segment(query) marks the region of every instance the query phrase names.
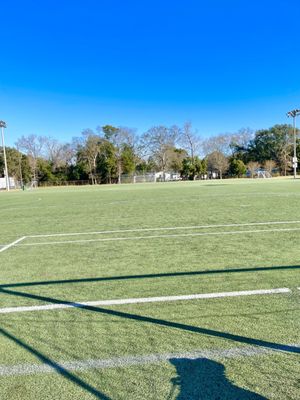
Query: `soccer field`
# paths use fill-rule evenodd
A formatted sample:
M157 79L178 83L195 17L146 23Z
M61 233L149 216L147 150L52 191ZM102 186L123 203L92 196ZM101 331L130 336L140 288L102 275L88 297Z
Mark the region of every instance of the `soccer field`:
M300 393L300 314L299 310L300 288L300 179L235 180L99 186L93 187L43 189L21 192L0 193L1 218L0 225L0 399L28 400L35 399L206 399L300 399Z

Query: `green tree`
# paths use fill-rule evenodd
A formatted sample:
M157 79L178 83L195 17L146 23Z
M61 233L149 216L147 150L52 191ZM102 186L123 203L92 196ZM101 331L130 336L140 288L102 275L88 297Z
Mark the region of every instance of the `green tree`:
M121 154L121 156L122 172L129 175L134 173L135 172L136 162L136 157L133 149L132 146L128 145L129 144L124 144Z
M21 171L21 160L22 154L15 149L16 148L6 147L6 154L7 164L9 176L14 178L19 181L20 181ZM0 155L0 174L4 176L4 159L3 152L1 152Z
M79 161L77 161L77 163L72 164L68 167L67 172L67 180L71 181L82 180L88 180L88 173L83 163Z
M182 163L181 176L185 179L193 180L202 175L206 174L207 170L207 165L206 160L202 160L197 156L192 157L187 157L183 159Z
M186 150L182 149L179 149L174 147L169 149L169 156L168 154L169 160L169 166L171 170L175 172L179 172L182 170L183 164L183 160L187 157L187 153Z
M292 144L293 140L293 130L291 125L284 124L282 125L276 125L270 128L257 131L253 140L251 141L245 154L244 161L256 161L262 164L267 161L270 160L274 161L279 167L282 174L286 175L291 165L292 152L293 148Z
M182 162L182 168L180 172L183 179L186 179L193 180L195 175L195 167L193 161L194 160L190 157L186 157Z
M47 160L40 158L37 160L38 176L38 181L41 182L48 182L53 183L57 182L57 179L53 173L52 170L51 164Z
M106 126L99 127L98 130L103 132L104 134L104 138L109 141L111 141L114 136L119 132L119 128L115 127L111 125L104 125Z
M14 179L22 184L31 181L31 170L28 157L24 154L23 154L15 148L11 147L6 147L6 151L7 161L9 176L14 178ZM4 176L4 163L3 154L0 153L0 175L2 175L2 170Z
M130 150L131 152L131 159L130 164L135 163L134 150L134 141L135 137L134 130L130 128L126 127L115 127L111 125L106 125L101 128L104 134L105 139L109 141L113 145L114 153L114 157L116 161L117 165L117 175L118 183L121 183L121 173L128 173L129 169L133 171L135 168L135 164L133 170L133 165L129 166L129 162Z
M234 177L241 177L245 175L247 170L247 169L243 161L238 159L233 158L230 160L229 167L229 174Z
M158 171L159 169L159 168L151 156L146 160L140 159L137 161L136 170L136 171L141 173L143 174L151 172Z
M111 142L107 140L103 140L101 144L100 151L97 158L97 174L99 175L101 183L111 183L117 179L117 161L115 152L115 148Z

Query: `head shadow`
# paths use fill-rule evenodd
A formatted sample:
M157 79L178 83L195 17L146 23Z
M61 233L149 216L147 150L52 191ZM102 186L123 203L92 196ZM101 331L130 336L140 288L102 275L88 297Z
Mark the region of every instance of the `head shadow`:
M227 400L266 400L266 398L248 390L237 386L226 377L224 364L205 358L190 359L186 358L173 358L168 361L176 368L177 376L171 379L172 388L168 399L185 400L198 400L202 399L209 400L214 400L218 399Z

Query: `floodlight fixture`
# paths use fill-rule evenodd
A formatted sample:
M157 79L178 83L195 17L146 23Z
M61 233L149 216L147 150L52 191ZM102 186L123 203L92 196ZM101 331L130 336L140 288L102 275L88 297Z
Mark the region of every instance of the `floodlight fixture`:
M294 118L299 115L300 115L300 109L294 109L294 110L287 112L287 116L289 117L293 117Z
M294 175L294 179L296 179L298 162L297 158L296 147L296 118L299 114L300 116L300 109L295 109L288 112L287 113L287 117L289 117L293 118L293 125L294 141L293 145L294 149L293 160L292 158L293 163Z

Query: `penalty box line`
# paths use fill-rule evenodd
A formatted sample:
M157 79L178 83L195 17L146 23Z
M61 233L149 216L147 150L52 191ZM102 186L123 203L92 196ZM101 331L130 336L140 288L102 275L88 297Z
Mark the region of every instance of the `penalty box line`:
M143 240L161 238L170 238L191 237L212 236L235 235L239 235L257 233L263 233L286 232L299 232L300 228L277 228L275 229L267 229L232 231L210 232L193 233L171 234L159 235L137 236L117 237L107 238L89 239L69 240L41 242L25 243L18 244L18 246L35 246L48 245L71 244L89 243L96 242L124 241L137 240ZM27 236L25 238L31 238L33 237Z
M122 305L146 303L163 302L167 302L189 300L209 299L231 297L258 295L280 294L285 293L289 293L292 291L288 288L277 288L275 289L265 289L241 291L211 293L197 294L173 296L150 297L146 298L132 298L126 299L104 300L84 302L72 302L66 301L65 303L51 304L32 306L8 307L4 308L0 308L0 314L16 313L38 311L46 311L59 309L82 308L89 306L101 306Z
M3 246L0 250L0 253L5 251L14 246L18 244L22 241L28 237L26 236L24 236L18 239L13 242Z
M222 224L200 225L188 226L168 227L148 228L126 229L100 231L86 232L61 233L49 234L27 235L22 237L11 243L4 245L0 245L0 253L3 252L16 245L28 238L38 238L76 236L94 235L105 234L123 233L146 232L172 231L179 230L208 229L216 228L256 226L279 225L300 224L300 220L294 220L292 221L280 221L258 222L235 224ZM185 234L163 235L156 235L141 237L142 236L134 237L108 238L84 240L57 242L45 242L21 244L28 246L43 244L77 243L91 242L96 241L130 240L147 239L147 238L174 237L213 235L237 234L242 233L250 233L263 232L300 230L300 228L285 228L287 229L275 230L263 230L220 232L210 232Z
M291 224L300 224L300 220L295 220L293 221L277 221L261 222L257 222L234 224L222 224L200 225L187 226L169 227L145 228L127 229L111 230L107 230L88 232L79 232L63 233L45 234L29 235L25 237L32 238L60 237L69 236L94 235L101 234L125 233L144 232L159 231L182 230L203 229L229 227L257 226L272 225L278 225L282 224L286 225Z

